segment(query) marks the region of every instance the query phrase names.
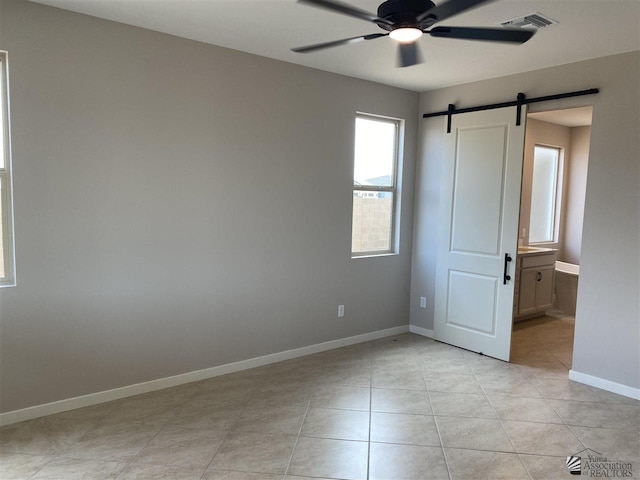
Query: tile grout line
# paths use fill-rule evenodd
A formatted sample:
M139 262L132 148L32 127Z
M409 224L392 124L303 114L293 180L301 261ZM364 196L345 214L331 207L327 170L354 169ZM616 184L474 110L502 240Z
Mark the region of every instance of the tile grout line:
M206 474L214 460L217 455L222 448L228 437L231 432L231 429L225 431L225 434L223 438L215 452L205 468L199 480L202 480ZM246 409L251 399L255 395L259 388L257 386L254 392L252 392L239 415L236 420L239 419ZM190 400L194 399L200 392L196 392L187 399L189 400L185 400L183 404ZM167 421L167 425L168 424L173 416ZM230 429L233 425L231 423ZM199 430L198 428L193 430ZM204 430L209 430L207 429L201 429Z
M532 480L534 479L529 472L517 449L513 440L506 430L502 419L482 384L480 382L476 376L476 380L478 381L487 401L493 410L500 425L502 430L508 439L513 448L513 452L518 459L528 477Z
M443 455L445 462L445 466L450 480L453 480L452 474L449 465L449 463L442 438L442 435L440 431L440 427L436 419L435 412L433 408L433 403L431 399L431 395L425 378L424 377L424 372L422 372L423 380L425 383L425 387L429 401L430 406L433 419L439 439Z
M307 402L307 406L301 423L290 455L286 465L285 470L283 476L283 480L288 475L290 466L292 460L299 442L304 425L309 411L311 407L312 400L316 390L319 384L313 380L313 387L311 393Z

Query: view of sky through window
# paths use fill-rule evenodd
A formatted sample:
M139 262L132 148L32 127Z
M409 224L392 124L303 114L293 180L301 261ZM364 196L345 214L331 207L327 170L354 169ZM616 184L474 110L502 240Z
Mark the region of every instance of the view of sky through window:
M393 186L394 165L396 146L396 130L397 126L395 122L388 122L358 117L356 121L356 127L354 165L354 185L370 185Z

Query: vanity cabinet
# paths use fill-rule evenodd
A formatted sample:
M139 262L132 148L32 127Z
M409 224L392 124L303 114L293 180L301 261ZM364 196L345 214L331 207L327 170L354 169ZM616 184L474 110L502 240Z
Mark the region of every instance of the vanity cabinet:
M531 317L542 314L553 306L554 279L556 255L556 251L548 249L541 249L541 251L529 251L518 254L516 265L516 282L514 296L514 318Z

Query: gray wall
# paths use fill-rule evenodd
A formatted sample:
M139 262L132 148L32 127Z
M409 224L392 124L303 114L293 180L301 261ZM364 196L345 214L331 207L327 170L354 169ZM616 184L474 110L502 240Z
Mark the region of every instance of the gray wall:
M532 105L540 111L594 105L584 219L573 366L575 371L636 388L640 387L640 247L640 91L640 51L624 54L427 92L421 95L420 112L446 110L448 102L461 107L504 101L522 91L531 97L597 87L601 89L600 94ZM433 320L435 247L438 233L436 220L439 200L439 177L443 118L433 118L421 122L416 188L411 298L411 324L428 329L433 328ZM427 310L419 307L419 296L427 296Z
M559 259L569 263L580 264L580 258L581 250L586 188L589 156L591 126L586 126L574 127L570 129L571 141L569 163L566 172L565 214L562 238L562 255Z
M413 190L418 111L417 93L335 75L22 1L1 0L0 47L9 51L11 88L18 288L0 289L1 342L0 346L1 408L2 412L146 381L321 342L408 324ZM350 259L353 137L356 110L406 119L399 255L370 259ZM346 317L337 319L337 304L346 305Z

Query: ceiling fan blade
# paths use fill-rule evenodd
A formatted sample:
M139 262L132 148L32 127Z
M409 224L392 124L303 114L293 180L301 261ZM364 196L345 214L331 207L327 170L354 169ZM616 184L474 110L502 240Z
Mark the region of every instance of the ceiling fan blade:
M517 43L521 44L527 41L534 35L535 31L525 30L501 29L468 27L435 27L428 32L431 36L472 40L489 41Z
M373 22L377 24L385 24L391 26L393 23L374 14L335 0L298 0L299 3L303 3L322 8L347 15L364 20Z
M416 41L408 44L398 44L398 50L399 54L398 59L398 67L407 67L415 65L423 62L419 47Z
M464 11L472 9L480 5L495 0L449 0L426 11L419 15L416 20L417 24L424 25L425 27L429 27L435 23L458 14Z
M351 43L356 43L361 41L370 40L386 36L389 34L387 33L376 33L367 35L349 38L328 42L306 46L294 48L290 49L297 53L307 53L319 50L333 47Z

